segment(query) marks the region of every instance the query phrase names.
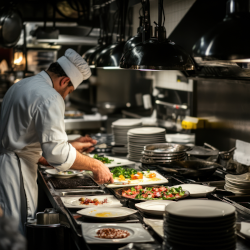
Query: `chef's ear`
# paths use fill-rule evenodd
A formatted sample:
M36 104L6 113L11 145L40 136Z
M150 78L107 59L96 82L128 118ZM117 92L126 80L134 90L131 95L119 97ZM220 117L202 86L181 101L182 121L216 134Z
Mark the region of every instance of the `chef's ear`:
M67 84L70 82L70 78L65 76L63 76L62 78L61 76L60 83L60 87L64 87L63 88L69 85Z

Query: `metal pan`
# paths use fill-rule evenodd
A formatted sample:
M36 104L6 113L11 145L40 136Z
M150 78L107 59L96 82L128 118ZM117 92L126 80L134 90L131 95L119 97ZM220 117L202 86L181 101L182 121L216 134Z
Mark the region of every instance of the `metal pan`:
M192 150L188 151L187 152L188 155L192 156L203 157L218 156L219 152L219 150L218 150L212 146L206 143L204 143L204 146L194 146ZM205 146L209 147L210 148L205 148Z
M191 148L191 147L179 144L167 143L159 143L157 144L151 144L144 146L144 151L148 153L149 154L161 154L174 153L178 153L185 152L192 149Z
M113 193L114 192L116 197L120 199L126 199L131 200L135 202L143 202L148 201L144 199L140 199L130 198L124 197L122 196L122 192L126 190L131 189L131 187L125 187L127 188L123 188L113 189ZM189 196L191 194L188 191L184 190L182 191L185 191L185 195L178 199L174 199L177 200L183 199ZM144 187L154 187L159 188L163 186L161 184L161 186L159 185L148 185ZM166 186L165 184L164 186ZM181 187L181 184L180 185Z
M143 157L147 158L158 159L168 159L181 157L186 156L186 155L185 151L184 153L174 154L147 154L146 152L142 151Z
M185 159L185 157L182 158L169 160L159 160L147 159L141 158L140 161L141 163L146 164L167 164L179 161L184 161Z
M157 167L160 168L160 169L170 173L173 173L185 176L196 177L207 177L211 175L215 172L217 168L222 168L222 166L218 164L213 162L203 161L198 161L192 160L194 161L189 161L175 162L171 164L172 168L164 167L158 165Z

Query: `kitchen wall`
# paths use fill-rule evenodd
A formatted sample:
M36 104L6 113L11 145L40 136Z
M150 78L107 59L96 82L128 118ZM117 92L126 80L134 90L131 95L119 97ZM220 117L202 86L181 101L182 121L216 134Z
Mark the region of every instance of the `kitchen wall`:
M215 80L209 79L205 80L197 80L197 117L210 117L212 122L211 126L214 128L197 131L197 145L203 145L204 141L222 150L227 150L235 146L235 140L239 139L250 143L250 81L224 80Z
M165 23L165 27L167 32L167 36L169 36L194 3L197 0L164 0ZM163 88L179 90L187 91L192 92L193 90L193 80L188 80L188 82L183 82L179 79L178 81L178 76L183 76L181 72L172 70L174 71L160 71L152 73L152 78L154 81L154 86ZM153 22L158 22L158 0L153 0L149 2L151 11L150 12L151 24L153 27L155 26ZM139 11L141 7L141 3L134 6L133 21L134 25L133 26L133 34L136 34L137 30L138 24Z

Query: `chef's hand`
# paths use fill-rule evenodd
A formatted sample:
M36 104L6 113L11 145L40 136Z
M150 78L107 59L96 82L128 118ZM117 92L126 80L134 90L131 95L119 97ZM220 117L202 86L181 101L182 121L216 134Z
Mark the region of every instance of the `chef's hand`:
M79 142L84 143L88 142L93 144L94 145L98 144L96 143L98 142L87 135L85 136L83 138L83 136L72 141L73 142Z
M71 142L71 144L77 151L81 153L84 152L90 153L91 152L94 150L93 143L87 142L81 142L73 141L75 142Z
M76 148L76 150L77 150L82 153L82 152L86 152L89 153L93 151L94 149L94 147L93 146L97 144L97 141L92 139L92 138L87 135L83 137L81 137L70 142L72 145L72 146Z
M93 176L95 181L100 184L108 183L112 183L114 182L113 178L113 174L112 174L107 166L106 166L101 162L97 160L96 161L96 166L94 170L93 171Z
M39 159L38 164L46 166L50 166L50 165L44 157L43 156Z

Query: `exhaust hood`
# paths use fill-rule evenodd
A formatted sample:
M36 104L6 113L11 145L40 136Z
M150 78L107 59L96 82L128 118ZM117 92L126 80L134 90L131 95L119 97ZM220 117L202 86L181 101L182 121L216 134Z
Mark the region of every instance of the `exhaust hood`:
M250 62L238 61L234 61L235 57L233 58L232 53L235 56L233 45L227 46L230 42L230 38L235 40L239 39L237 44L241 44L241 38L245 36L249 36L247 33L247 24L245 23L244 27L246 27L245 31L241 29L241 37L237 36L233 31L234 26L232 25L231 34L227 35L221 32L212 34L216 35L212 38L206 34L211 34L211 30L218 29L220 23L225 23L226 8L227 6L227 14L239 10L238 3L249 2L245 0L196 0L196 1L184 17L176 27L169 37L169 39L173 40L185 49L189 54L194 56L196 64L195 70L186 72L183 72L186 76L194 79L198 77L200 78L233 79L250 79ZM222 38L225 44L224 48L227 48L227 52L224 52L224 57L216 56L207 56L211 50L213 43L218 37ZM243 49L239 48L243 53L246 52L246 57L249 53L249 47ZM234 14L232 15L227 15L227 18L232 18ZM232 3L236 3L233 7ZM233 18L237 19L237 15ZM182 38L186 36L186 40ZM208 43L208 37L210 38Z

